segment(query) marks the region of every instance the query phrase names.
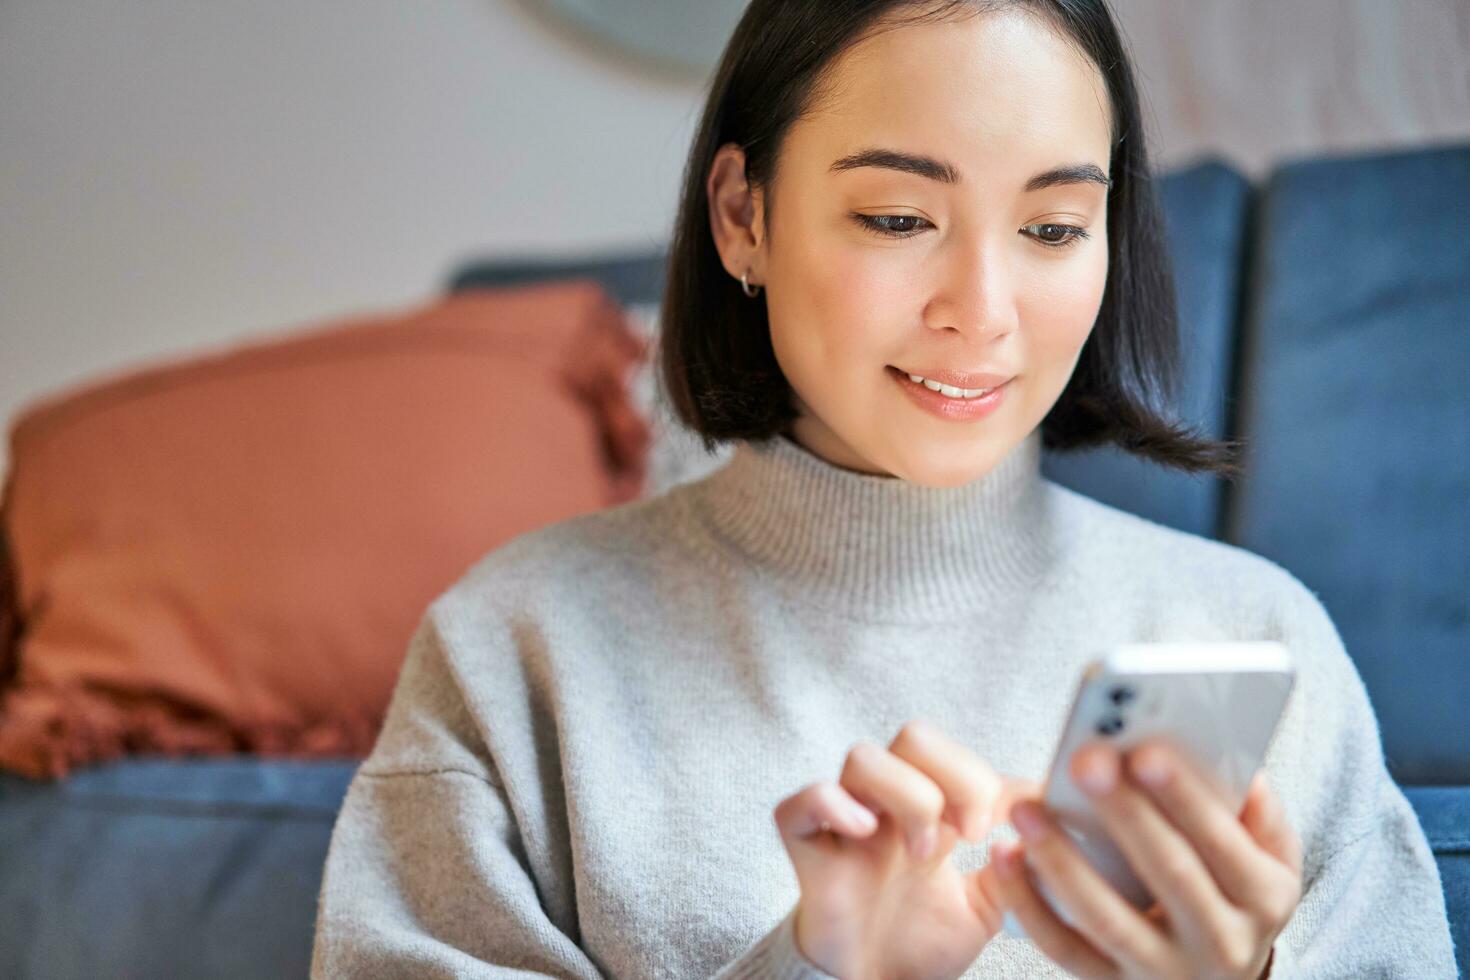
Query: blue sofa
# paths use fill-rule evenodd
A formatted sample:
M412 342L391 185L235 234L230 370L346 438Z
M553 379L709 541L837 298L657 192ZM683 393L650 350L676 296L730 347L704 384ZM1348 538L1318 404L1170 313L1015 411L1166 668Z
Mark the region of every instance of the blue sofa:
M1285 565L1322 596L1362 674L1380 718L1389 766L1416 809L1440 864L1462 971L1470 964L1470 730L1461 713L1470 701L1470 387L1470 232L1470 145L1287 163L1258 186L1216 161L1165 174L1161 184L1185 329L1181 414L1212 435L1248 438L1247 478L1234 484L1166 472L1111 450L1045 457L1047 475L1092 496L1166 524L1243 545ZM320 874L335 814L358 760L280 761L230 757L180 760L139 758L93 768L48 785L0 773L0 976L17 980L110 977L276 978L307 975ZM664 279L657 251L574 260L468 263L447 284L455 290L563 276L594 276L625 303L656 303Z

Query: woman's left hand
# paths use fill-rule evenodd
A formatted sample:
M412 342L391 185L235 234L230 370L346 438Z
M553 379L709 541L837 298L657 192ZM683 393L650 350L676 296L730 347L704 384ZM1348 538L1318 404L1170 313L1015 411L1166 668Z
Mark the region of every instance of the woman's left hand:
M1157 901L1146 911L1139 911L1096 871L1038 799L1018 802L1011 809L1011 820L1024 840L1018 844L994 843L990 852L994 874L981 876L994 901L1012 910L1035 944L1059 965L1084 978L1262 978L1270 968L1274 941L1292 916L1301 896L1301 847L1280 803L1258 771L1239 815L1232 813L1186 760L1161 741L1142 742L1124 757L1107 743L1094 740L1073 753L1071 776L1089 795L1117 846ZM1027 864L1077 922L1073 927L1063 922L1039 895L1026 872Z

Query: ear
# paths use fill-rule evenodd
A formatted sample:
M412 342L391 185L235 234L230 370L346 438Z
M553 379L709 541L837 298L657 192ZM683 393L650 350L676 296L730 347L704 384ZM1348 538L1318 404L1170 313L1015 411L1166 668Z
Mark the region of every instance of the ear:
M746 179L744 150L732 141L720 147L712 161L706 184L712 234L724 268L736 279L749 270L748 280L752 286L763 284L765 280L763 191L751 189Z

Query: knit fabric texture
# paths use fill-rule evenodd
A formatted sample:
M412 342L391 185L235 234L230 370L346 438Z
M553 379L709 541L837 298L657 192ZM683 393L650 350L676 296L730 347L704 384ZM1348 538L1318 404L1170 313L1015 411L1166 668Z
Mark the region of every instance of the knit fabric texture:
M981 480L943 489L836 467L786 437L739 443L726 466L658 495L529 531L488 553L429 605L413 637L378 741L352 781L333 832L321 890L311 976L831 979L795 946L792 927L799 887L771 815L779 801L814 781L836 779L854 743L887 745L908 719L929 719L1003 773L1043 780L1083 666L1118 642L1280 640L1292 651L1299 675L1264 768L1304 846L1304 897L1276 945L1271 977L1454 977L1452 946L1438 871L1413 811L1385 768L1377 723L1361 680L1318 596L1283 567L1241 548L1168 528L1083 496L1041 476L1041 435L1035 430ZM965 978L1067 977L1029 941L1000 934L984 948ZM979 843L960 840L949 859L964 873L984 865L993 841L1017 839L1004 824Z

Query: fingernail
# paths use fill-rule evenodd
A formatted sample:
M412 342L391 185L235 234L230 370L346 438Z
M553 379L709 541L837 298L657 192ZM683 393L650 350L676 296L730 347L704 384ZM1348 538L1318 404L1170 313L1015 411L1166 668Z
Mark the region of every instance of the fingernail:
M877 822L876 816L869 810L864 807L854 804L849 807L851 813L854 821L862 828L870 831L876 828Z
M911 849L915 858L922 860L929 857L937 840L937 828L931 824L918 834L911 842Z
M1132 770L1139 780L1147 785L1155 787L1161 786L1168 781L1171 773L1168 763L1157 753L1149 752L1132 759Z
M998 873L1008 878L1014 875L1016 868L1016 850L1015 845L1003 842L997 842L991 852L991 857L997 869Z
M1029 841L1035 841L1044 836L1046 829L1044 819L1034 804L1028 802L1012 807L1012 821L1023 838Z
M1114 786L1116 775L1116 767L1115 760L1095 750L1086 756L1081 765L1078 780L1084 790L1094 794L1108 793Z

